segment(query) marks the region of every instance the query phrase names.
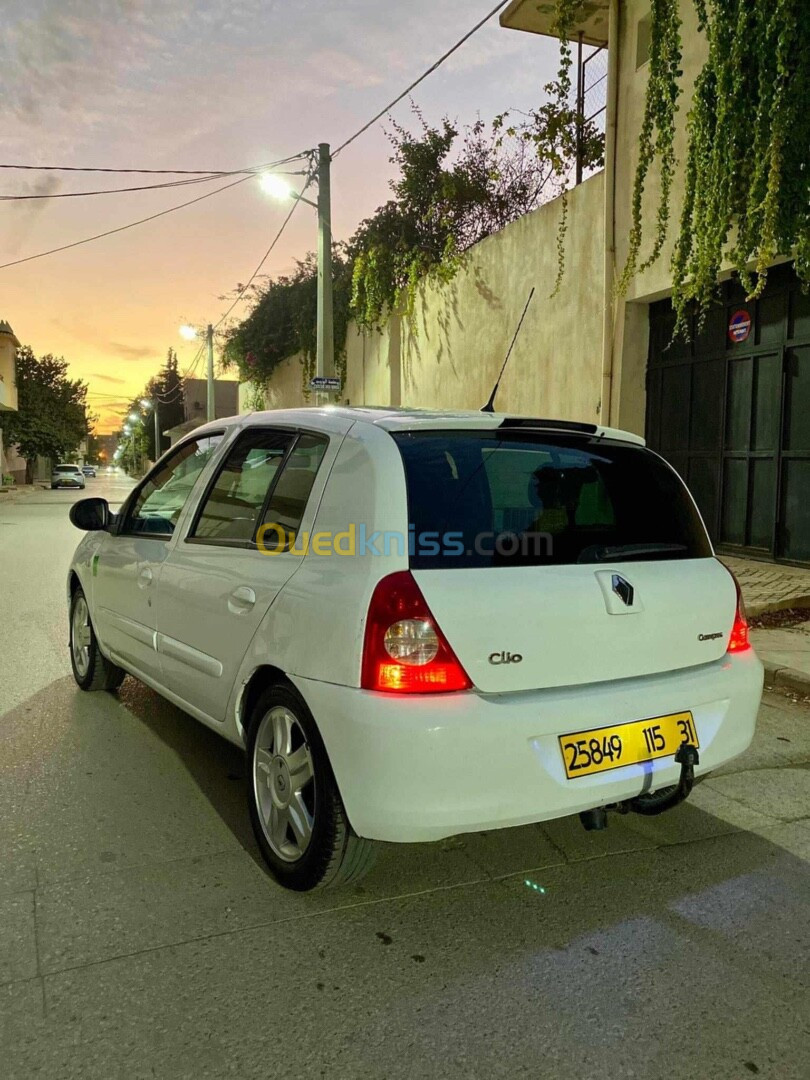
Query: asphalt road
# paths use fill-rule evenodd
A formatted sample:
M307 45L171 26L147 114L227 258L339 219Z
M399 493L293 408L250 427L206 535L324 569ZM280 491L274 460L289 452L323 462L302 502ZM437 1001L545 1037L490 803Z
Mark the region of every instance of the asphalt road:
M64 577L76 534L67 521L68 494L45 492L0 505L0 1070L3 1079L51 1078L409 1078L528 1077L555 1080L805 1078L810 1057L810 872L810 710L781 696L766 698L754 747L743 757L696 788L689 803L658 819L613 818L607 832L586 834L575 820L460 838L430 846L384 847L377 867L361 886L298 896L276 888L260 868L244 808L243 765L239 752L129 678L118 695L79 693L68 673ZM121 499L126 485L100 478L87 491Z

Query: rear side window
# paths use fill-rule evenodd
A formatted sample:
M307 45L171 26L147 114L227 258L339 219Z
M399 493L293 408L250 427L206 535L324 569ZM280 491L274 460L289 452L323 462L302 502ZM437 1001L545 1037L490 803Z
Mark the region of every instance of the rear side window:
M679 559L711 556L712 552L705 529L681 480L661 459L643 447L597 437L495 429L484 431L420 431L393 434L405 466L409 505L409 562L414 569L618 562L639 559Z
M190 536L211 541L227 541L248 542L252 540L261 509L294 438L292 432L259 430L247 432L238 438L206 496Z

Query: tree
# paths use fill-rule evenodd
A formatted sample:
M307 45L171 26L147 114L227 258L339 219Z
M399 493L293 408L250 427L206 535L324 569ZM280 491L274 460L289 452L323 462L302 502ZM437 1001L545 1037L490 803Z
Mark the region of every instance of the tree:
M18 394L18 411L5 414L3 419L4 437L9 445L16 444L20 454L26 461L26 483L32 483L36 458L41 455L56 461L74 452L89 432L90 424L86 404L87 385L81 381L67 378L68 363L63 359L49 354L37 359L30 346L21 346L16 353L16 378Z
M183 382L179 372L177 355L174 349L169 347L165 363L159 373L148 381L143 396L153 402L153 409L157 407L159 428L162 432L183 422L184 418L184 393ZM155 446L153 413L150 413L151 422L145 421L147 454L150 460L155 461L166 448L165 441L161 435L161 446Z
M155 438L154 409L158 411L158 425L161 432L182 423L184 416L184 384L179 372L177 356L173 348L169 348L165 362L158 374L149 379L142 393L131 400L126 415L136 414L141 419L132 425L128 435L122 430L117 433L121 452L121 462L128 471L134 472L142 468L146 460L155 461L166 448L165 439L161 436L160 445L156 447ZM147 399L152 405L148 409L141 403Z

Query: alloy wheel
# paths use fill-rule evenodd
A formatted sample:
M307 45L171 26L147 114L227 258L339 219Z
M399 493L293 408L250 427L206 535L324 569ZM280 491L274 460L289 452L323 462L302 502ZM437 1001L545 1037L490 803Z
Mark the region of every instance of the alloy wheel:
M262 831L273 852L284 861L294 862L302 857L311 842L316 806L315 780L312 756L303 730L296 716L289 708L280 705L272 707L261 720L254 745L253 766L254 796Z
M83 595L79 595L74 603L71 628L71 646L75 668L82 679L87 675L90 665L91 630L87 603Z

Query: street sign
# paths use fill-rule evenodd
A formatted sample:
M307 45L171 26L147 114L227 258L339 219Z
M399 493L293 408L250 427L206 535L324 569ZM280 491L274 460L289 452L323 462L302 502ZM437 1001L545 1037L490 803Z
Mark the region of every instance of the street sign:
M733 313L729 321L728 334L731 341L735 343L741 343L747 340L750 334L752 322L750 314L747 310L741 309Z
M341 379L338 377L317 376L310 379L309 386L310 390L316 390L330 392L340 392L341 388Z

